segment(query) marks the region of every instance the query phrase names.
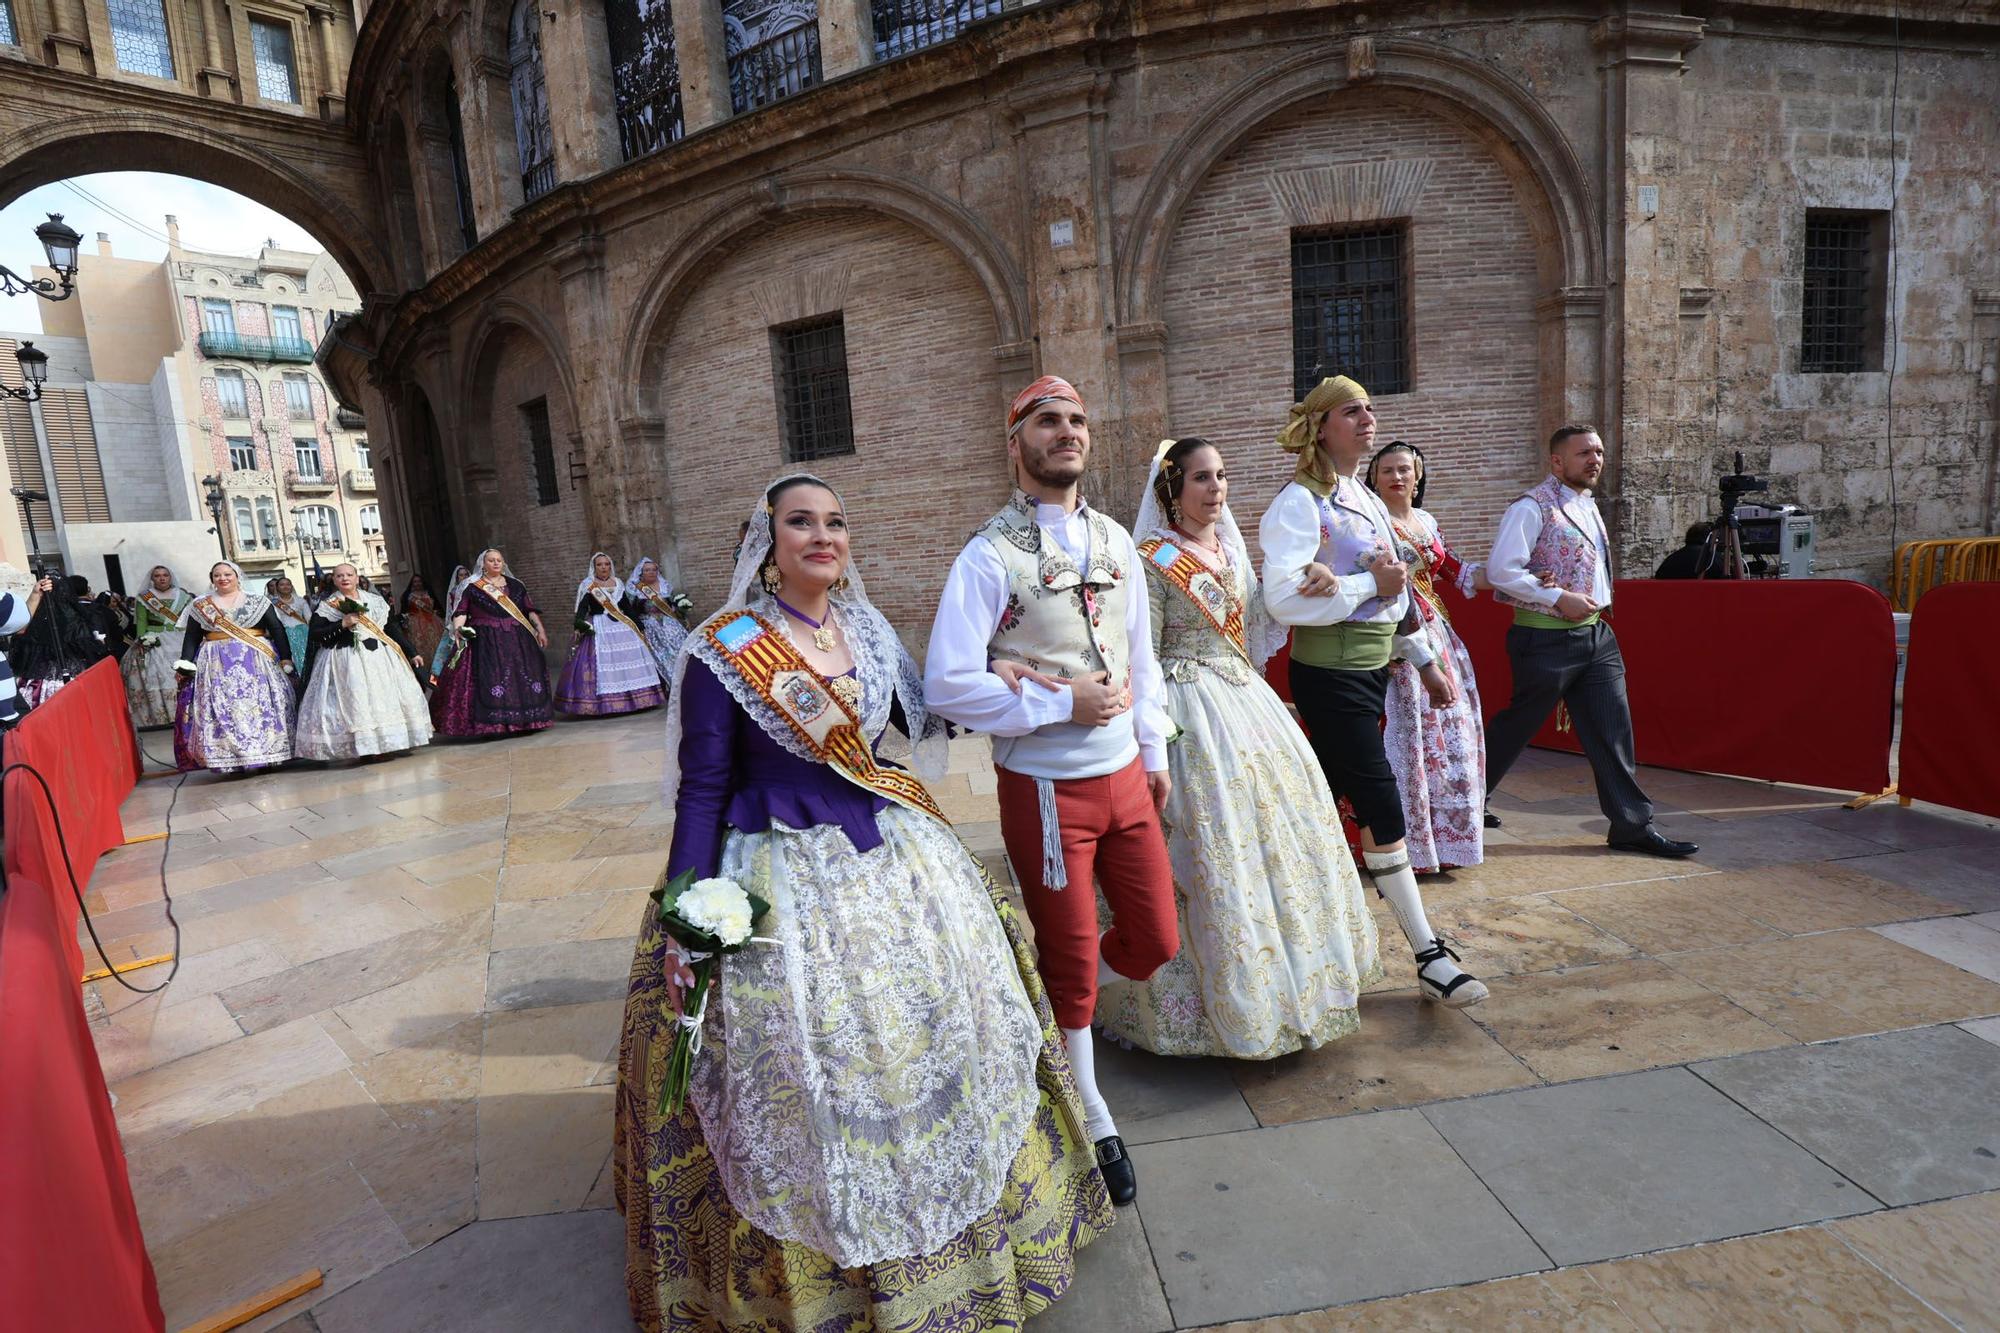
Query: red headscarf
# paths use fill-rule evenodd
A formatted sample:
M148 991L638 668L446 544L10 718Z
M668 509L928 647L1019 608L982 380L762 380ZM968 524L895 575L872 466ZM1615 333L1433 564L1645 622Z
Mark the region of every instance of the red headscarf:
M1013 402L1008 415L1008 433L1010 437L1036 408L1047 402L1060 400L1074 402L1081 408L1084 404L1077 390L1065 380L1055 376L1043 376L1022 390Z

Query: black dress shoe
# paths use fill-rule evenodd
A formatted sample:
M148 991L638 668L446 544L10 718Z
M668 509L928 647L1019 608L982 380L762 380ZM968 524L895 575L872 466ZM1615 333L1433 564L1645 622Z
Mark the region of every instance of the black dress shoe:
M1681 859L1694 855L1699 849L1696 843L1669 839L1650 825L1642 833L1623 838L1610 838L1607 843L1612 849L1637 852L1669 859Z
M1496 829L1502 826L1500 818L1489 810L1485 812L1483 817L1484 827L1488 829Z
M1100 1171L1112 1202L1120 1206L1130 1204L1136 1198L1136 1175L1121 1136L1113 1135L1096 1141L1095 1149Z

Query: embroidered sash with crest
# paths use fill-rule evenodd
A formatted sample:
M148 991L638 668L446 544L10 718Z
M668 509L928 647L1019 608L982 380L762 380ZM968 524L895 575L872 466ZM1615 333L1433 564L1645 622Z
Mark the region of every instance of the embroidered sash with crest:
M1392 518L1392 527L1399 539L1415 550L1417 557L1410 565L1408 583L1410 588L1423 608L1426 619L1439 619L1449 623L1448 612L1435 586L1435 571L1442 549L1441 544L1422 540L1418 535L1406 530Z
M1155 536L1140 542L1136 550L1155 575L1180 592L1196 609L1247 662L1249 657L1245 643L1242 604L1224 585L1217 573L1190 551L1161 537Z
M608 615L642 638L643 634L639 628L614 601L608 597L604 590L593 586L590 590L591 596L597 603L604 614Z
M641 591L641 595L659 612L678 621L683 620L681 612L661 594Z
M271 605L280 612L279 613L303 624L308 622L308 615L295 610L290 606L272 599Z
M170 624L178 619L178 611L174 605L162 600L156 592L150 589L141 593L139 599L148 609L154 617Z
M209 598L205 597L196 601L194 610L200 614L213 631L225 634L239 642L248 645L272 660L277 660L277 651L267 640L235 622Z
M949 822L916 776L878 765L855 710L836 696L783 634L752 611L745 611L700 631L724 661L776 712L814 755L854 784L949 826Z
M532 635L534 631L533 626L506 591L504 583L501 592L494 592L480 581L477 586L520 626Z

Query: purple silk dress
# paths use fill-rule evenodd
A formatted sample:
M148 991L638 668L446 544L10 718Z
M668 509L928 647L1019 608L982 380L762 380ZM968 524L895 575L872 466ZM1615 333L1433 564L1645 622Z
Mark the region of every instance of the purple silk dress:
M455 665L443 672L430 702L436 732L448 736L502 735L539 730L551 725L551 703L546 660L532 635L475 582L467 588L460 608L468 626L478 631ZM524 615L537 612L522 583L509 577L506 593Z
M875 818L890 802L840 776L831 765L804 760L783 748L740 708L727 689L704 664L690 660L683 679L683 731L680 753L682 774L667 872L670 877L692 868L699 879L718 872L724 838L731 827L747 833L767 832L774 821L795 830L838 824L858 852L869 852L883 843Z

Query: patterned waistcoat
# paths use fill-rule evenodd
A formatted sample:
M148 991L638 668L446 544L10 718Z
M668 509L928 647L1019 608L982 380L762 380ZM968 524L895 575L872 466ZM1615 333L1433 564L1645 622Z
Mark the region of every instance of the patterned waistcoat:
M978 529L977 535L990 543L1008 573L1009 595L1006 609L987 645L990 659L1017 661L1053 675L1073 678L1105 670L1114 684L1122 684L1129 675L1129 647L1126 630L1128 573L1111 554L1113 525L1095 510L1083 509L1090 533L1087 568L1080 571L1061 546L1046 536L1036 521L1036 501L1017 489L1007 505Z
M1542 526L1528 559L1528 572L1538 578L1553 573L1558 588L1588 596L1593 592L1600 556L1596 533L1585 530L1562 508L1567 488L1552 474L1522 497L1534 501L1540 509ZM1547 606L1526 603L1495 588L1495 598L1508 606L1545 614Z

